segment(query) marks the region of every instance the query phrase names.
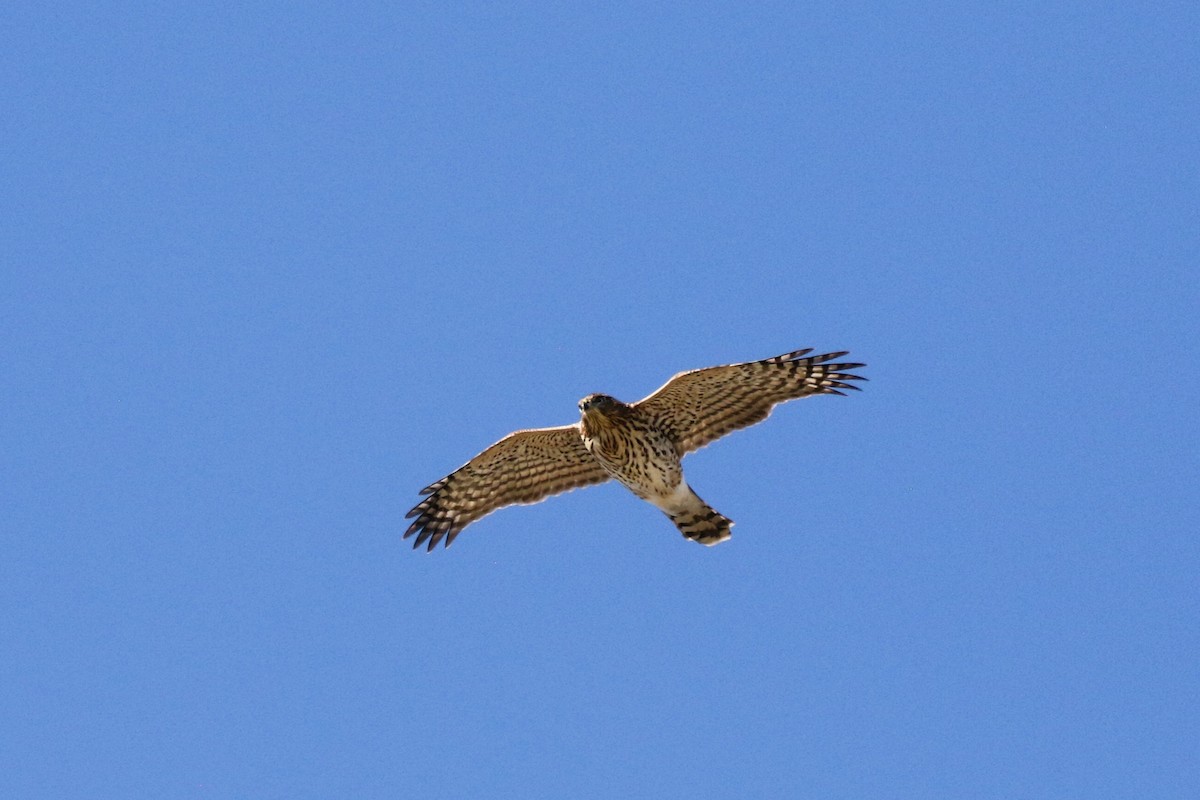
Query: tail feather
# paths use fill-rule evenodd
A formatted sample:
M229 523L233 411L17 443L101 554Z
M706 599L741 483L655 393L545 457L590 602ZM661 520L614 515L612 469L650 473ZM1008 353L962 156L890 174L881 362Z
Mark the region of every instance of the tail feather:
M711 547L730 538L733 521L717 512L692 492L690 502L683 508L677 511L666 511L667 515L686 538Z

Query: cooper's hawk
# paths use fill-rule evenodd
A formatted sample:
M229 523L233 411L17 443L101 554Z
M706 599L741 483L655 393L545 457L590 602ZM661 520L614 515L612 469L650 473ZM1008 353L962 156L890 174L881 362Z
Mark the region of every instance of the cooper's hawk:
M580 401L581 422L567 426L517 431L501 439L455 471L420 491L426 497L405 515L415 519L403 536L415 536L414 549L427 541L429 552L443 539L447 547L468 524L506 505L535 503L551 495L614 478L668 515L685 537L709 546L729 539L732 521L710 508L688 485L682 475L681 457L734 430L763 421L779 402L820 394L845 394L839 390L859 388L847 382L866 378L847 372L866 365L857 363L829 363L849 351L807 357L810 348L759 361L700 369L676 374L654 393L631 405L602 394L591 394Z

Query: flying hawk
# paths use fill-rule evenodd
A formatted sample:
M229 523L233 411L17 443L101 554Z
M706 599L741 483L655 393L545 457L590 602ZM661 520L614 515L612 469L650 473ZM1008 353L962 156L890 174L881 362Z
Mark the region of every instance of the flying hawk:
M680 458L730 432L765 420L777 403L819 394L844 395L843 389L859 389L849 382L866 379L849 371L866 365L846 362L829 363L847 354L848 350L809 357L810 348L759 361L705 368L679 373L646 398L630 405L603 394L590 394L579 402L581 422L566 426L516 431L500 440L455 471L420 491L425 496L405 517L415 518L403 537L415 536L414 549L427 542L429 552L443 539L447 547L467 525L500 508L514 504L536 503L551 495L613 478L666 514L686 538L710 546L729 539L732 522L705 503L684 481Z

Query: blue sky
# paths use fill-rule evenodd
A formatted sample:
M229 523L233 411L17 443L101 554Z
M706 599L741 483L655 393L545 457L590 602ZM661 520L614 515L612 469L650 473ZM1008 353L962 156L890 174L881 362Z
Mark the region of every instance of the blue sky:
M0 794L6 797L326 798L331 797L1193 798L1200 792L1200 635L1197 393L1200 227L1200 16L1194 4L1013 4L257 4L221 9L143 4L17 5L0 30L4 286L0 301L0 514L3 521ZM732 541L709 549L684 541L660 513L611 484L492 514L445 551L414 553L400 537L417 491L513 429L573 422L578 398L598 390L632 402L680 370L771 356L801 347L851 351L871 380L860 395L805 400L686 459L689 483L736 524Z

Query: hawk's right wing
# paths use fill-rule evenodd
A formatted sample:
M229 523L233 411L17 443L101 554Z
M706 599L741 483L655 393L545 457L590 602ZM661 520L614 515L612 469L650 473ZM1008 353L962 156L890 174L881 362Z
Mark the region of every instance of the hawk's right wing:
M656 424L670 433L680 455L693 451L730 432L765 420L777 403L816 394L844 394L839 390L859 388L847 382L867 378L847 372L866 365L858 363L827 363L848 353L844 351L806 357L810 348L759 361L699 369L677 374L655 392L634 405L653 419Z
M427 540L429 552L444 538L447 547L462 529L472 522L506 505L535 503L551 495L607 480L610 476L584 447L578 424L559 427L517 431L501 439L455 471L420 491L426 497L406 514L406 518L417 517L404 534L404 539L416 534L414 550Z

